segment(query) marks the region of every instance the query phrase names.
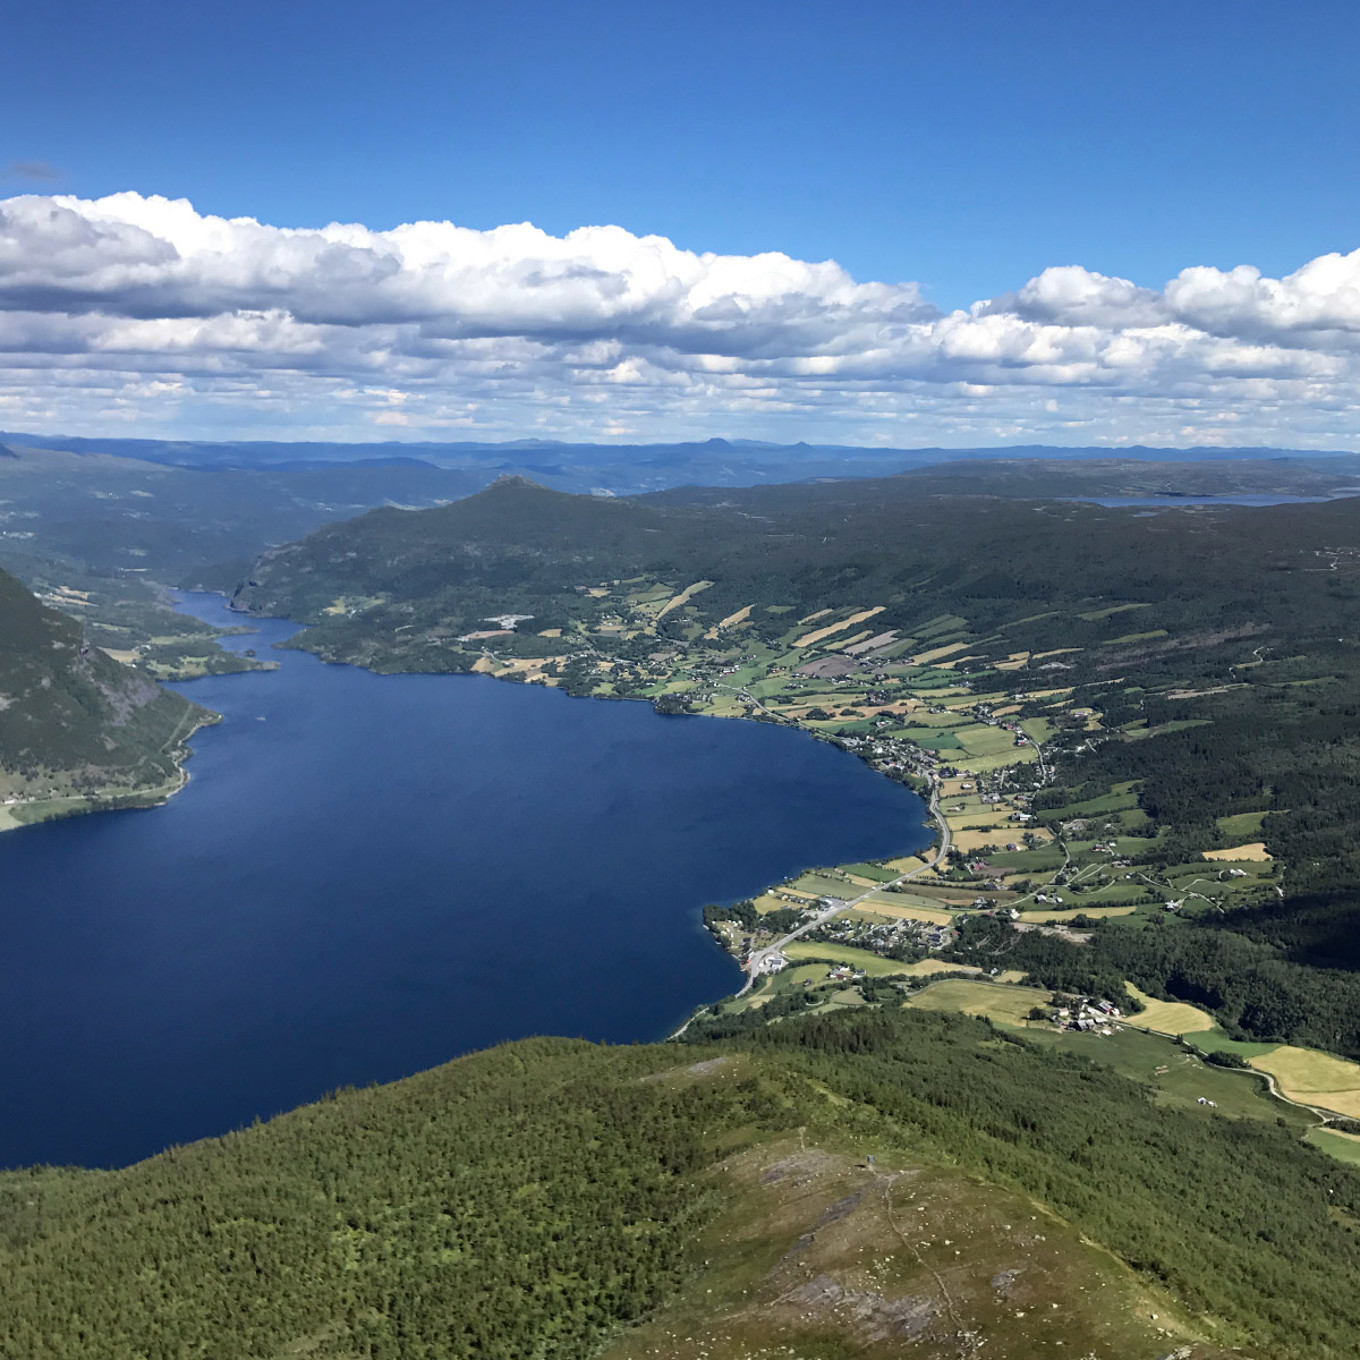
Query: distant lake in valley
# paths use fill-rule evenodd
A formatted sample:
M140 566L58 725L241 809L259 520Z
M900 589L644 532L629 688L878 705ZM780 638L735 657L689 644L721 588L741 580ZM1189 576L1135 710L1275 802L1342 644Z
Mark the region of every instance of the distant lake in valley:
M395 1079L500 1040L546 1033L620 1042L661 1038L695 1006L735 991L741 974L701 927L702 903L742 899L804 867L910 852L930 841L923 802L841 750L789 729L751 722L658 716L647 703L572 699L556 691L466 676L380 675L280 650L280 670L194 680L176 687L226 720L194 736L190 785L159 810L98 814L0 835L0 1167L36 1162L118 1165L288 1109L340 1086ZM268 620L231 644L266 656L296 625ZM240 625L216 596L189 596L181 607L216 624Z
M1150 507L1170 509L1199 506L1226 506L1263 507L1285 504L1323 503L1360 494L1360 487L1320 496L1307 496L1263 493L1216 495L1190 495L1172 494L1140 496L1076 496L1059 498L1064 500L1094 503L1109 507Z

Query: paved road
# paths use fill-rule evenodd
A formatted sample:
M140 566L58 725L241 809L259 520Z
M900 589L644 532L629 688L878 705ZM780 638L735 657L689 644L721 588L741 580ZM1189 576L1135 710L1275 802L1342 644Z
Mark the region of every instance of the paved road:
M944 862L952 846L952 834L947 822L939 807L940 788L938 779L933 779L928 808L940 830L940 840L934 856L920 867L867 890L855 898L826 909L778 941L753 953L746 963L747 979L738 995L746 994L757 978L770 970L770 965L788 944L837 916L863 903L875 893L907 881Z
M1041 782L1045 784L1050 780L1051 773L1044 758L1043 749L1041 743L1033 737L1020 725L1022 731L1034 747L1040 770Z

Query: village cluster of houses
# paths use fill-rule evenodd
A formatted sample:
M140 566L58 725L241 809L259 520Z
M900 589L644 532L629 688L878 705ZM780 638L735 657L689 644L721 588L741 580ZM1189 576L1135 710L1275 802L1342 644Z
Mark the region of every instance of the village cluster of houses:
M909 919L901 919L890 922L872 923L843 917L832 920L809 934L808 939L868 949L879 954L885 954L895 945L910 941L931 950L947 947L957 936L951 925L931 923Z
M1116 1022L1123 1018L1120 1009L1106 999L1076 998L1071 1007L1059 1007L1048 1017L1059 1029L1098 1033L1107 1036L1112 1035L1117 1027Z
M872 737L841 737L839 743L843 748L857 754L874 768L882 772L896 771L920 774L933 774L937 772L937 758L933 753L904 740L876 735Z

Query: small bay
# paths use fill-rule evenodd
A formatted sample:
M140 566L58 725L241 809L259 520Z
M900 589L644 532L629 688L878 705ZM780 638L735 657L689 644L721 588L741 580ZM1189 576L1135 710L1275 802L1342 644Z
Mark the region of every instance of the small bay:
M549 1033L626 1043L661 1038L695 1005L735 991L741 974L701 928L702 903L746 897L804 867L909 852L931 839L922 801L832 746L772 724L660 716L644 703L572 699L557 691L466 676L378 675L279 650L279 670L193 680L176 687L225 721L194 736L189 785L164 807L49 823L0 836L0 1164L124 1165L175 1143L224 1132L347 1085L390 1080L504 1039ZM296 626L269 619L231 644L267 655ZM239 624L215 596L189 596L181 607L214 623Z

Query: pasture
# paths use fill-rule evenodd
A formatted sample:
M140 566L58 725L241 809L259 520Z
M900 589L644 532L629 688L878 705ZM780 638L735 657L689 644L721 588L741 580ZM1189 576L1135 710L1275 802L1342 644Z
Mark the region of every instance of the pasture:
M1264 810L1223 816L1216 819L1216 824L1220 832L1226 837L1235 841L1242 841L1261 835L1263 820L1267 814Z
M1051 993L1047 990L958 979L948 979L927 986L904 1004L912 1008L957 1011L1014 1026L1027 1025L1029 1011L1036 1006L1047 1007Z
M1360 1166L1360 1137L1324 1128L1313 1128L1304 1136L1307 1141L1334 1158L1351 1165Z
M1264 842L1257 841L1225 849L1202 851L1205 860L1236 862L1268 861L1273 858L1267 851Z
M1178 1035L1203 1033L1216 1028L1216 1021L1210 1014L1188 1003L1163 1001L1143 993L1131 983L1126 983L1127 989L1143 1006L1143 1010L1127 1019L1128 1024L1137 1028L1153 1030L1160 1033Z
M1282 1044L1272 1051L1247 1059L1252 1067L1271 1074L1286 1097L1304 1104L1313 1105L1353 1118L1360 1118L1360 1065L1322 1052Z
M1083 908L1033 911L1025 910L1022 916L1022 921L1048 924L1070 922L1080 915L1092 919L1101 919L1132 915L1137 909L1133 906L1095 906Z
M823 960L862 971L871 976L888 976L905 974L909 964L882 958L867 951L841 945L800 941L787 945L783 952L790 962L805 963L812 960Z
M888 894L876 893L862 904L863 909L879 916L918 921L938 925L950 925L953 916L947 911L914 902L910 896L903 894Z

